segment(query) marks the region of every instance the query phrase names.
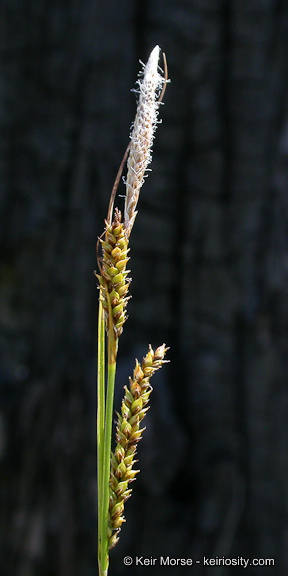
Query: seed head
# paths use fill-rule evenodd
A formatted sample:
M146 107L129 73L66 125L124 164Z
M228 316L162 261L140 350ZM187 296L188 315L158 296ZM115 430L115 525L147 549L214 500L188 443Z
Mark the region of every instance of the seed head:
M115 546L118 540L117 536L122 524L125 520L123 515L124 507L124 502L131 496L131 489L127 488L129 483L134 480L136 475L140 471L132 469L135 462L134 458L137 448L137 444L142 436L143 428L141 429L140 424L147 412L149 399L152 389L149 380L156 370L160 368L165 361L164 358L167 349L164 344L153 351L150 345L147 355L143 358L141 366L136 359L133 373L133 377L129 379L129 388L124 386L124 397L122 401L121 414L117 414L116 435L116 447L114 452L111 456L110 471L110 495L108 529L108 535L109 549Z
M121 221L121 214L119 210L115 208L114 219L110 226L106 221L106 227L104 240L100 240L102 249L102 261L101 274L96 275L99 281L100 287L100 296L102 303L106 321L106 331L109 329L108 322L110 310L115 335L118 339L122 332L124 323L126 319L125 313L128 299L127 295L130 281L127 277L128 272L126 269L126 265L129 259L127 256L129 249L123 225Z

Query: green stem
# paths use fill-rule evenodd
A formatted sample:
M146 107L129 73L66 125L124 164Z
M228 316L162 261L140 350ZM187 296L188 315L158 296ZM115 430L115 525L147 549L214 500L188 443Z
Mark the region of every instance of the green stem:
M104 436L105 414L105 332L103 308L99 298L98 325L98 341L97 364L97 477L98 499L98 558L100 558L102 515L103 487L103 456Z
M108 570L108 539L107 535L108 523L109 495L110 465L111 444L113 409L114 389L116 366L116 359L114 355L114 361L109 363L108 362L107 379L106 409L105 416L104 450L103 457L103 491L102 510L101 514L102 516L101 523L102 521L101 536L101 568L104 575ZM108 351L109 349L109 340L108 342Z
M116 360L118 345L118 339L115 335L113 318L109 295L107 293L108 311L107 351L107 383L106 396L105 419L103 455L103 476L102 501L99 503L102 508L101 513L101 525L100 529L101 533L100 542L100 553L99 576L107 576L109 560L108 553L108 522L109 500L110 465L113 410L114 392L116 368Z

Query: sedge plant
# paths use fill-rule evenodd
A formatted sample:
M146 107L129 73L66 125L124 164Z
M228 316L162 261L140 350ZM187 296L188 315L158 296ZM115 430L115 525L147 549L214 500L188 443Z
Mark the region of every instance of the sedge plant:
M167 67L164 53L164 77L159 71L158 65L160 50L158 45L152 51L138 83L139 100L129 143L120 166L112 191L104 231L97 244L98 273L94 272L99 282L98 345L97 368L97 478L98 500L98 556L99 576L108 576L109 552L119 540L118 534L124 521L124 504L131 494L130 484L139 471L134 468L137 446L143 431L141 423L148 409L148 403L151 392L150 377L162 366L167 349L164 344L154 351L151 346L140 364L136 359L133 374L124 390L124 395L120 411L117 415L115 449L111 453L111 445L114 391L118 343L126 318L126 310L129 297L128 293L130 281L127 265L129 260L129 239L137 212L136 210L139 194L147 168L152 159L152 145L157 123L159 107L167 81ZM115 193L127 159L126 192L123 218L119 209L114 207Z

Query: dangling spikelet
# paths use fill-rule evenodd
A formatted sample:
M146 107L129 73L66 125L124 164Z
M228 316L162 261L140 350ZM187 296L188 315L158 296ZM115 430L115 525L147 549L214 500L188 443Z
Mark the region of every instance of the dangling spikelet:
M129 379L129 387L124 387L124 397L122 401L121 414L117 414L116 437L116 445L114 453L111 454L110 475L110 495L108 529L108 533L109 549L113 548L118 540L118 534L122 524L125 520L123 515L124 505L125 501L130 497L132 490L127 488L129 484L140 470L132 470L135 463L134 457L136 453L137 446L144 428L140 429L140 424L148 410L147 406L152 389L149 381L152 376L162 365L165 362L164 357L167 350L164 344L153 351L150 345L147 355L143 358L141 366L136 359L133 377Z

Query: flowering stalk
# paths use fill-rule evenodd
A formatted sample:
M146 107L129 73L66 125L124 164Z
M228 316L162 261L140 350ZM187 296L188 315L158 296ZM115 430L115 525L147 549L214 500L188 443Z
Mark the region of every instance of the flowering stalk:
M136 444L142 435L138 425L146 413L145 403L147 404L151 390L149 383L150 376L161 366L166 350L164 345L156 350L155 355L151 347L141 366L136 364L130 386L130 391L126 388L121 411L122 415L118 421L116 437L117 446L110 463L114 390L118 342L125 321L130 280L127 276L129 272L126 268L129 258L129 238L136 215L136 207L145 172L151 160L151 149L157 121L158 109L163 93L159 96L160 90L167 81L165 60L165 80L158 72L158 62L160 49L157 45L152 52L144 69L143 79L138 81L140 95L130 143L122 161L112 190L104 232L99 241L102 253L98 262L99 274L95 274L99 282L98 360L97 367L97 465L98 507L98 554L99 576L107 576L109 560L108 551L117 541L117 534L124 519L122 505L130 492L125 488L136 474L132 469ZM116 190L128 152L125 205L123 222L119 209L113 209ZM130 432L126 438L122 463L119 459L119 448L124 441L125 432L124 415ZM105 333L106 331L107 369L107 379L105 391ZM124 465L126 469L126 476L122 474Z

